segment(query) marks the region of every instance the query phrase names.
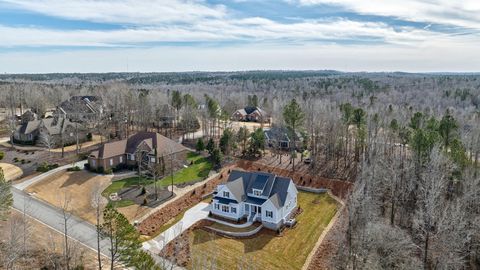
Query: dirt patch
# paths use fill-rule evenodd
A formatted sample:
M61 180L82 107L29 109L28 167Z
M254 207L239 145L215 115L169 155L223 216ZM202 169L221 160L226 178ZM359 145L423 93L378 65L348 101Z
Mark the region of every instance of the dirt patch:
M129 200L134 201L136 205L141 205L153 208L164 202L171 197L171 192L165 188L157 188L157 199L156 201L155 188L152 186L143 187L137 186L133 186L124 188L117 193L123 200ZM142 189L145 188L145 190Z
M170 203L153 214L140 223L138 227L140 234L144 235L153 236L157 230L159 230L161 226L185 210L202 201L204 196L211 193L217 185L227 180L229 171L235 166L230 166L223 169L219 175L211 180L176 200L172 203Z
M34 194L34 196L60 208L64 202L65 198L70 199L69 208L71 212L93 224L96 222L95 215L95 210L91 204L93 191L97 189L101 192L104 189L111 183L112 176L108 175L97 175L86 171L72 172L60 171L52 175L28 188L26 191Z
M193 225L165 246L165 248L161 251L159 255L170 260L171 261L180 266L185 267L191 262L191 258L190 245L191 247L190 238L190 233L194 230L211 224L213 222L202 220Z
M3 171L5 178L7 181L11 181L17 179L23 175L23 170L19 167L15 165L7 163L0 163L0 167Z
M326 269L335 269L331 262L333 261L336 252L339 248L340 239L346 235L347 225L347 219L346 208L344 208L338 217L337 221L326 235L321 244L315 253L310 264L307 269L309 270Z
M238 167L248 171L264 171L276 174L281 176L288 177L292 178L295 184L302 186L310 187L315 188L325 188L331 190L332 194L338 197L343 198L348 194L352 186L352 182L343 180L331 179L316 175L311 175L307 173L299 172L294 172L289 170L270 166L257 162L241 160L237 162Z
M146 214L151 210L151 208L139 205L131 205L123 207L117 208L117 212L118 211L124 215L130 222L132 222L139 219Z

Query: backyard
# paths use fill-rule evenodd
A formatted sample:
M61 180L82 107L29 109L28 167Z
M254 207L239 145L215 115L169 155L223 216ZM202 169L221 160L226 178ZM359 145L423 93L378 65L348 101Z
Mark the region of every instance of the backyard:
M246 263L250 264L246 268L261 269L301 269L307 257L315 245L323 231L335 214L338 207L337 202L327 194L319 194L299 192L298 197L298 204L304 210L296 218L298 223L295 228L285 230L281 236L276 236L275 232L264 229L257 235L249 239L236 239L226 238L206 231L202 229L195 229L190 234L191 257L194 265L197 260L201 261L203 257L209 260L216 259L216 264L219 269L235 269Z
M187 163L191 165L178 171L173 174L173 184L176 185L194 182L206 178L213 166L211 162L205 157L197 153L190 152L187 157ZM107 198L111 193L118 193L126 188L140 186L145 186L148 191L152 191L154 188L154 181L152 178L148 178L135 176L112 182L102 193L103 196ZM172 176L167 176L162 179L157 180L157 186L160 191L172 183ZM133 200L127 199L115 202L116 207L126 207L135 204Z

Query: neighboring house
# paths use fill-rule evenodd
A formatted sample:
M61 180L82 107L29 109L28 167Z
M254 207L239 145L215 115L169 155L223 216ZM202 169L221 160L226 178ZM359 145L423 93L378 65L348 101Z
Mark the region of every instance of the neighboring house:
M289 147L293 147L294 139L295 143L297 149L301 147L303 140L301 134L297 132L296 135L286 127L272 127L270 128L264 128L264 132L267 145L274 148L285 150L292 149Z
M93 119L102 114L104 110L102 100L99 96L74 96L58 105L53 115L66 118L71 121L80 122L87 122Z
M87 133L83 125L78 123L74 123L67 119L55 117L56 118L48 118L37 120L27 121L18 126L14 134L14 143L34 145L36 144L45 146L46 142L47 140L50 147L61 147L62 141L64 145L68 145L75 144L78 136L79 143L87 140Z
M260 108L258 107L251 106L247 106L247 107L238 110L233 113L232 118L233 120L238 121L244 121L263 122L268 122L269 119L266 112Z
M297 190L291 178L277 176L273 174L264 172L251 172L235 170L230 174L226 184L218 185L214 193L211 205L211 214L237 221L245 218L249 221L259 221L266 227L275 230L281 227L291 216L297 206Z
M33 145L35 144L39 136L39 128L41 121L42 120L31 120L33 121L28 121L24 123L21 123L16 129L13 136L14 143L20 144Z
M156 163L165 162L164 165L169 165L171 160L175 160L175 164L178 164L180 160L182 163L186 160L186 156L189 151L186 147L155 132L139 132L126 139L103 144L98 150L94 151L89 155L88 160L89 165L92 170L104 170L115 169L121 167L133 167L138 165L138 160L143 165L148 165L152 163Z
M172 106L168 104L159 105L156 111L158 123L158 127L165 128L169 128L174 126L175 118L175 108Z

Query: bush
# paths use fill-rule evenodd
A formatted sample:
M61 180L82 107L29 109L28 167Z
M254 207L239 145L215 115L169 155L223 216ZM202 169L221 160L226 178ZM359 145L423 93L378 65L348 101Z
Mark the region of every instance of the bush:
M97 171L97 173L103 174L104 172L104 168L102 167L98 167L96 171Z
M5 153L1 151L0 152L0 159L1 161L4 157Z
M84 165L84 169L89 170L90 170L90 164L89 163L85 163Z
M88 133L86 136L87 141L92 141L93 140L93 136L92 133Z
M45 162L41 164L37 167L36 171L41 172L46 172L53 169L58 168L59 165L55 163L56 164L49 164L46 162Z
M67 171L71 171L69 172L74 171L80 171L81 170L80 167L76 166L68 168L67 167Z
M109 168L105 170L104 173L105 174L112 174L113 172L111 168Z
M16 157L14 158L13 159L14 162L18 162L18 158Z
M23 158L21 161L21 164L25 164L26 162L25 158L24 160Z

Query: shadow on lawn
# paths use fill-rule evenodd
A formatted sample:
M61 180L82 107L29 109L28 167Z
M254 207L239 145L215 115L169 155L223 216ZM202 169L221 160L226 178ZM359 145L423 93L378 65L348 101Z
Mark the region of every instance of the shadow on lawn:
M88 174L85 172L79 171L81 172L67 172L68 176L67 180L61 185L61 188L67 187L73 185L81 185L87 182L96 176L91 175L89 176L83 174Z
M252 252L253 252L264 249L265 246L272 240L276 237L274 232L268 229L264 228L262 228L258 233L253 236L251 237L253 238L239 240L243 242L244 246L244 253L246 254Z

